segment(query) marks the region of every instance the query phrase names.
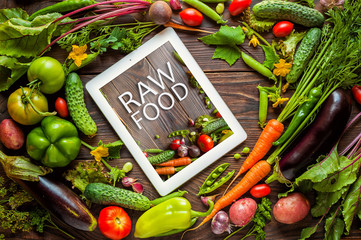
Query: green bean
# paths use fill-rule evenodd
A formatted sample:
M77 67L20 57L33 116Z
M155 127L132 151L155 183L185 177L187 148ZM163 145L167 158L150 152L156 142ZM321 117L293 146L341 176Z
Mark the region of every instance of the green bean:
M231 165L228 163L223 163L215 168L208 176L205 180L201 187L199 193L196 195L200 195L211 192L211 191L215 190L215 186L213 185L218 177ZM218 182L216 185L217 185L220 183ZM218 189L218 186L217 187Z
M185 129L186 130L178 130L174 131L168 135L168 138L177 136L182 135L182 136L185 135L189 134L189 130Z
M217 24L224 24L228 22L226 21L224 21L220 15L210 7L204 3L198 0L184 0L182 1L190 5L198 10L213 20L216 21Z
M259 73L266 77L275 81L277 81L277 79L270 69L269 69L253 58L243 52L241 52L242 58L247 65Z
M263 129L266 123L267 118L268 106L268 95L267 91L265 91L263 87L259 86L256 88L258 88L260 96L259 105L259 121L258 123L262 129Z
M173 51L174 56L182 65L186 66L183 60L176 51Z
M162 153L164 151L161 149L145 149L144 152L154 154L158 153Z
M96 3L94 0L64 0L66 1L59 2L49 6L41 9L32 14L29 18L29 20L33 20L37 16L55 12L59 12L61 13L71 11L84 7L89 6Z

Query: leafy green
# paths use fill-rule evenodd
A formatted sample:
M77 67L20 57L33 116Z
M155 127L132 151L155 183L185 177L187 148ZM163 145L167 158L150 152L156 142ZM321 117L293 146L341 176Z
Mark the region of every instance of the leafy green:
M278 54L277 54L272 46L268 46L261 44L260 44L265 54L265 61L263 63L264 66L271 70L273 70L274 66L275 63L279 61L280 58Z
M210 123L217 120L217 118L206 114L207 115L202 115L198 117L195 121L195 125L193 125L197 128L203 128Z
M281 55L283 59L289 59L289 61L293 61L293 57L295 53L297 46L298 43L302 40L306 33L306 31L300 32L296 32L294 29L291 34L287 36L286 36L285 40L283 40L281 39L276 42L272 43L274 44L276 49L279 50Z
M245 34L240 26L234 27L230 27L225 25L220 27L219 31L213 34L202 37L200 40L204 43L208 45L215 45L217 46L214 54L212 58L214 59L217 58L225 60L229 65L233 65L241 56L240 50L237 45L239 45L243 43L245 39Z
M20 77L26 73L28 68L29 68L30 63L28 61L30 60L25 60L24 62L20 62L18 59L10 57L4 56L0 56L0 91L3 91L8 90L11 85L17 81Z
M340 240L343 233L345 227L345 223L344 222L341 218L337 217L339 214L339 209L337 209L334 214L332 212L328 218L326 218L325 225L325 239L328 240Z
M105 158L106 160L115 159L119 159L120 157L120 151L122 147L125 144L120 140L118 140L114 142L111 142L107 144L103 144L101 140L100 140L98 144L98 146L104 145L103 146L103 147L108 148L109 156Z
M359 176L359 177L355 183L351 186L349 192L342 205L342 212L346 226L346 230L348 234L351 227L353 220L355 216L356 215L360 216L361 210L361 204L360 200L361 192L361 176Z

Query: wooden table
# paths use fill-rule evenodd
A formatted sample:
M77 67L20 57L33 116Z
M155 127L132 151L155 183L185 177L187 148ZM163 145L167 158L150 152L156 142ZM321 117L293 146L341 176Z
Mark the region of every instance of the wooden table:
M245 65L243 61L239 60L231 67L225 62L220 60L211 60L215 48L207 46L196 39L207 34L186 32L177 30L178 34L205 73L248 134L248 139L195 177L183 185L180 189L188 191L186 197L191 202L193 209L201 211L206 210L196 193L204 180L212 170L220 163L227 162L231 163L230 169L239 169L244 157L239 160L233 158L234 154L241 151L245 147L253 147L261 131L258 125L258 94L257 85L270 86L272 83ZM96 145L100 139L104 142L119 140L117 135L87 92L84 92L88 110L98 126L98 133L93 139L86 139L85 135L81 135L90 145ZM303 228L315 224L317 220L309 216L297 224L287 225L278 223L273 219L266 227L266 239L298 239ZM110 51L98 57L95 61L78 72L84 84L122 58L116 51ZM120 159L110 161L111 165L121 166L127 161L133 162L134 168L128 175L139 180L144 186L144 194L151 199L157 198L159 195L126 149L123 148ZM0 8L20 7L31 13L56 1L34 0L21 1L17 0L2 0L0 4ZM35 232L14 234L6 233L6 239L66 239L66 236L55 230L47 229L43 235ZM199 230L187 233L185 239L223 239L227 234L217 235L212 234L209 223ZM6 105L8 95L21 85L25 85L27 81L24 77L7 91L0 93L0 119L9 118ZM78 231L69 226L59 223L61 227L79 239L106 239L100 232L98 228L93 232L86 232ZM284 185L274 182L271 184L272 192L269 196L273 204L277 201L277 193L282 192L286 189ZM248 40L242 46L254 56L258 61L263 61L263 52L259 47L255 49L247 46ZM136 221L142 212L130 210L126 210L132 220L132 233L125 239L134 239L133 235ZM48 54L63 62L68 54L55 46ZM354 229L345 239L361 239L360 222L355 220ZM88 150L82 147L78 156L74 162L93 159ZM218 26L206 18L202 27L208 30L217 31ZM276 117L282 109L273 109L269 107L268 119ZM2 145L0 149L11 155L20 155L25 154L24 148L20 151L6 151ZM91 209L96 218L103 206L94 204ZM237 19L230 19L229 13L225 12L224 19L229 19L229 25L238 25ZM323 239L323 229L318 229L317 233L313 235L313 239ZM240 239L247 230L243 231L230 239ZM54 103L56 95L48 97L50 104ZM162 238L169 239L180 238L180 234ZM359 106L353 108L353 115L360 110ZM272 34L265 35L268 40L272 40ZM31 128L27 127L23 129L27 133ZM64 96L62 89L58 95ZM174 18L180 19L175 14ZM224 188L219 189L220 193ZM311 197L311 202L315 200Z

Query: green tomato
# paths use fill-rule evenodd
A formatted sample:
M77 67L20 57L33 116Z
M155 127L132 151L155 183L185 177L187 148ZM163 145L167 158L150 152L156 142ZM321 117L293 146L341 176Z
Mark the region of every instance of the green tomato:
M62 66L59 61L53 58L49 57L41 57L32 62L29 68L27 73L29 82L36 80L40 81L40 91L46 94L52 94L60 90L64 84L65 80L65 74Z
M32 125L37 123L41 121L44 117L44 115L41 115L35 111L28 101L24 96L29 96L31 92L30 88L25 87L22 89L20 88L15 91L9 96L7 106L9 114L13 120L21 124L26 125ZM36 108L40 111L44 112L48 111L48 102L45 96L40 92L34 90L31 95L30 99Z

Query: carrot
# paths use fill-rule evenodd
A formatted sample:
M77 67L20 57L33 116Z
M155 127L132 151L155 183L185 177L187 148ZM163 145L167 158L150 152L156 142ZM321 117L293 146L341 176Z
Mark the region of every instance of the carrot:
M172 159L174 160L169 160L169 161L158 164L156 165L158 166L169 167L173 167L189 165L192 161L190 157L180 157L182 158Z
M194 28L186 26L172 22L168 21L170 22L168 22L162 25L165 27L171 27L177 29L188 31L194 31L206 33L213 34L214 32L209 31L200 29L198 28Z
M203 220L197 227L189 230L194 230L198 228L213 218L214 215L219 211L232 203L239 198L266 176L271 172L271 165L267 161L263 160L255 164L246 174L238 184L234 187L226 194L219 199L215 204L211 213L206 217Z
M253 149L246 159L243 163L239 171L228 186L227 187L224 193L226 193L228 189L238 177L249 169L256 163L264 157L273 145L273 142L277 140L281 135L284 129L284 125L282 123L275 119L271 119L263 130L260 136Z
M155 169L158 174L161 175L171 175L175 173L176 171L175 167L171 166L166 167L158 168Z

